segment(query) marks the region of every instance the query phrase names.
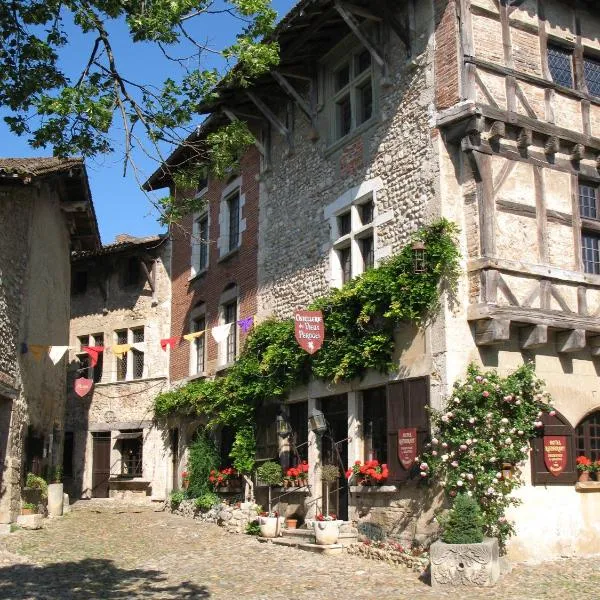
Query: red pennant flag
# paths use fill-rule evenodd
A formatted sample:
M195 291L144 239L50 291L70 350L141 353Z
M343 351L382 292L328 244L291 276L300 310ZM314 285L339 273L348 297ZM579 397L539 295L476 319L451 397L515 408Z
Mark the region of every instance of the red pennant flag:
M104 351L104 346L94 346L92 347L86 346L81 349L89 355L91 363L91 367L96 366L98 359L99 353Z
M160 339L160 343L162 350L166 350L167 346L169 346L173 349L174 348L176 344L180 339L179 337L172 337L170 338Z
M81 397L85 396L91 389L93 385L93 380L88 378L80 377L75 380L74 389L76 394Z

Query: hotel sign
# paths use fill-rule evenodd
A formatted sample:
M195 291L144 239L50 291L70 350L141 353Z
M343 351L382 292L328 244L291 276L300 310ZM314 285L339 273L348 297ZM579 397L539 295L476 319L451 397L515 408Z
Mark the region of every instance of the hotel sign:
M312 311L300 310L295 312L295 336L297 341L302 348L310 354L317 352L321 347L324 341L325 329L322 311Z
M546 467L551 474L556 477L563 472L567 465L567 436L543 436L544 456L544 462Z
M398 457L401 464L405 470L410 470L414 463L417 453L417 428L402 428L398 430Z

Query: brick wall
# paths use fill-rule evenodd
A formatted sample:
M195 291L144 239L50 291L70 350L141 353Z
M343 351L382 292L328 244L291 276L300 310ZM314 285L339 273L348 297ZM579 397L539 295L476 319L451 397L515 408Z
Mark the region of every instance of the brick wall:
M241 218L246 220L246 228L242 233L240 246L236 252L220 261L217 245L219 234L219 215L222 192L226 186L225 182L210 179L206 198L208 203L210 224L209 237L209 267L204 273L191 280L191 246L192 216L187 217L171 230L172 242L172 289L171 336L180 336L190 332L191 311L199 303L204 303L206 308L206 325L208 329L219 325L219 299L227 285L234 284L238 286L238 310L240 319L254 315L256 311L258 209L259 187L258 179L260 160L258 151L253 147L247 150L241 161L241 194L245 196L245 203L241 210ZM170 351L170 372L171 382L180 380L189 376L190 344L184 340L179 346ZM206 337L207 349L207 372L213 374L217 363L217 345L209 331ZM238 347L242 348L245 337L238 326Z
M454 0L435 0L435 98L437 110L441 110L452 106L460 100L459 81L459 60L458 56L459 40L456 12L456 4Z

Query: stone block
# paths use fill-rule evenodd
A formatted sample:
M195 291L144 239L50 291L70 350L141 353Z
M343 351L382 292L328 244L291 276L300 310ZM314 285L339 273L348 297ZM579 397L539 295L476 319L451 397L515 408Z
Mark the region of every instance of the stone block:
M63 495L63 514L71 513L71 509L69 496L66 492Z
M30 515L19 515L17 518L17 525L24 529L33 530L41 529L43 522L43 516L39 514L34 514Z
M498 543L496 539L487 538L482 543L468 544L448 544L438 541L430 546L431 582L432 587L460 587L464 586L487 587L495 585L500 576L500 567Z
M11 532L11 528L10 523L0 523L0 535L7 535Z

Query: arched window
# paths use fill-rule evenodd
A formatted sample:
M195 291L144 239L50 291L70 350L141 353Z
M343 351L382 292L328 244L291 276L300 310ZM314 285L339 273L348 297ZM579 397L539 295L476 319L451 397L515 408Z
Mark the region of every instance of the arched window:
M600 460L600 410L590 414L580 422L576 429L576 448L577 456L584 455L594 461Z

